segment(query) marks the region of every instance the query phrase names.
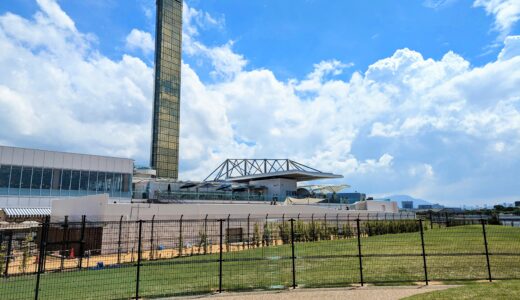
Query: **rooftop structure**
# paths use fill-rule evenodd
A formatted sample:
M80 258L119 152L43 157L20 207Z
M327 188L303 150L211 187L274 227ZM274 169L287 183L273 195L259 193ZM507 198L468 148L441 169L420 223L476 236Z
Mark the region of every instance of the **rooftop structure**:
M320 171L289 159L227 159L208 176L204 181L218 181L241 182L247 182L255 180L278 179L289 179L298 182L325 179L343 178L343 176Z

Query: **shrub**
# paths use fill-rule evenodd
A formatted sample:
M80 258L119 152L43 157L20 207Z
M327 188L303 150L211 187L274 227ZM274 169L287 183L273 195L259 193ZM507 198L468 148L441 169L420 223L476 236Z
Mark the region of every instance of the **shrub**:
M200 231L199 230L199 234L198 253L200 254L202 250L203 254L207 254L208 246L208 241L207 236L204 232Z
M253 247L259 247L260 245L260 236L259 227L257 223L255 223L253 232L252 241Z

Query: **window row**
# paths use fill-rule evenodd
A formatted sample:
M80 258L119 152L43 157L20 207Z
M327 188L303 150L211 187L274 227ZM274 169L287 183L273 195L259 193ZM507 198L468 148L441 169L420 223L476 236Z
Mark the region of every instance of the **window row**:
M122 193L130 193L131 174L127 174L79 170L58 169L9 165L0 165L0 189L11 191L20 190L47 190L70 191L86 191L98 193L109 193L116 196Z

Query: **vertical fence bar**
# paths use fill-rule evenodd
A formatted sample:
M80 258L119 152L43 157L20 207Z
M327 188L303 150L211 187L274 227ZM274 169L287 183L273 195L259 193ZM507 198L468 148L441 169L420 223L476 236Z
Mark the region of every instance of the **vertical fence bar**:
M150 255L149 259L152 260L154 259L154 227L154 223L155 215L152 216L151 225L151 229L150 246Z
M230 214L228 214L226 226L226 242L225 240L226 246L226 252L230 252Z
M82 267L82 263L84 254L85 242L85 237L86 221L86 217L84 214L82 217L81 229L80 238L79 261L79 269L83 268Z
M295 289L297 285L296 282L296 271L295 258L294 233L294 219L292 218L290 219L291 225L291 246L292 254L291 258L292 262L292 278L293 282L292 286L294 290Z
M183 215L181 215L179 222L179 237L178 256L182 256L183 254L184 243L183 238L183 233L182 229L183 221Z
M13 232L11 231L9 235L7 250L6 256L5 267L4 276L7 278L9 275L9 266L12 254L12 248Z
M358 250L359 265L360 277L360 283L362 287L364 285L363 272L362 257L361 238L360 240L361 235L360 220L358 217L356 220L357 228L357 232Z
M423 264L425 280L425 284L428 285L428 277L427 264L424 239L423 223L422 219L419 219L420 230L421 240L422 254L423 260Z
M481 219L483 234L485 250L486 259L487 265L488 275L488 279L491 283L492 281L492 277L491 272L489 255L487 238L485 224L485 220Z
M118 254L117 263L120 264L121 262L121 254L122 250L121 246L122 230L122 226L123 216L121 216L120 219L119 224L118 241Z
M139 219L138 224L138 238L137 263L136 280L136 284L135 299L139 299L139 295L140 275L140 271L142 256L142 227L143 221Z
M62 228L63 228L62 241L61 253L60 270L63 271L64 269L64 264L65 256L67 248L66 241L68 237L67 238L68 226L68 216L65 216L64 218L64 222Z
M249 249L251 244L250 235L250 214L248 214L247 221L247 235L248 245L248 249Z
M219 293L223 292L222 291L222 266L223 260L222 262L223 254L223 219L220 219L219 222L220 228L219 247Z
M39 296L40 284L40 278L41 274L43 271L43 267L47 241L49 228L50 218L49 216L46 216L44 223L42 225L39 248L38 263L36 282L35 293L35 300L38 300Z
M339 213L337 213L336 216L336 239L339 239L340 230L339 225Z

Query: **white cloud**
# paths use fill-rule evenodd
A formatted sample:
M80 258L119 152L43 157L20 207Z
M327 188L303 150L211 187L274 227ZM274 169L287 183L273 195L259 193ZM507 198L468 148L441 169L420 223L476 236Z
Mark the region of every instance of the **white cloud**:
M504 43L504 47L499 54L498 59L501 60L507 60L516 57L520 55L520 35L517 35L513 36L509 36L505 39Z
M36 13L33 19L26 19L10 13L0 16L0 69L0 108L4 117L0 118L1 139L10 141L14 145L123 156L146 161L149 146L151 103L153 70L137 58L125 55L117 62L101 55L90 43L89 36L78 32L70 19L54 1L38 1L41 11Z
M487 14L492 14L495 18L495 29L501 32L502 37L506 37L510 33L512 28L520 18L520 0L476 0L473 5L476 7L482 7L486 10Z
M149 32L145 32L137 29L132 29L126 38L126 48L130 50L134 50L138 49L141 50L144 54L148 54L153 52L155 48L154 40L152 36Z

